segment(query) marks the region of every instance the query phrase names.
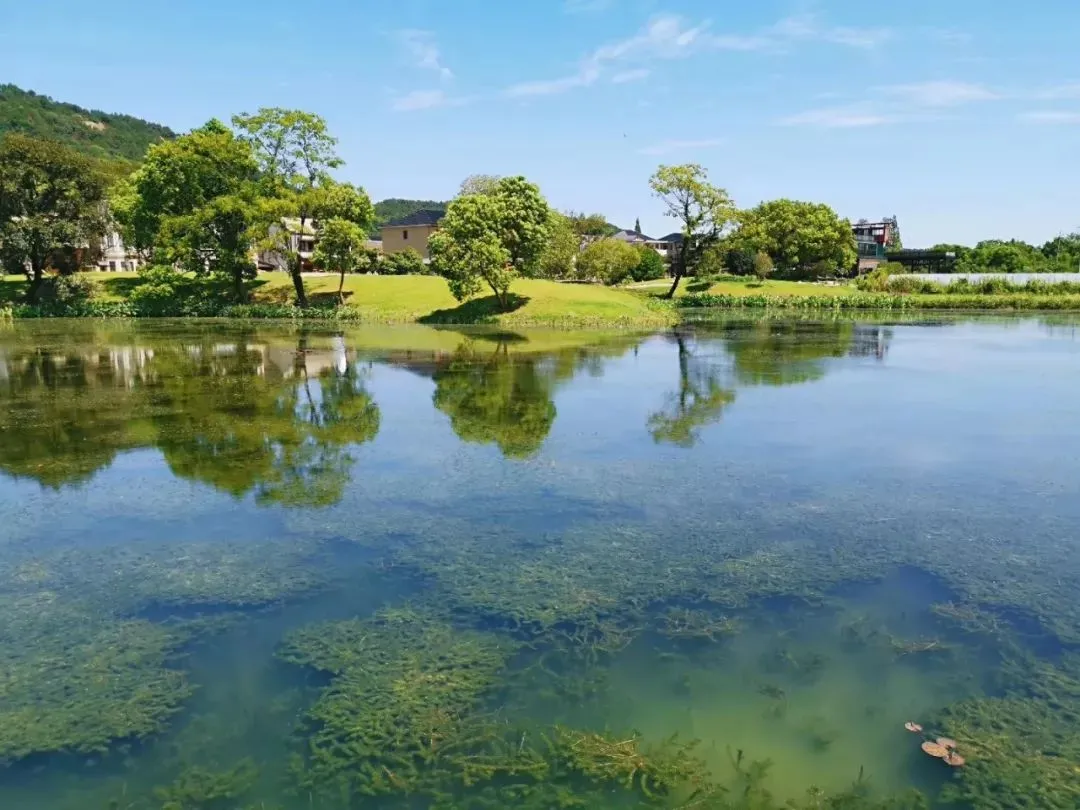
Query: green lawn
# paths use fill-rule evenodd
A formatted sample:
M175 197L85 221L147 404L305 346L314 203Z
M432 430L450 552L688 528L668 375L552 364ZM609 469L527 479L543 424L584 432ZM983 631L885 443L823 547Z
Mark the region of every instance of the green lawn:
M346 277L346 303L374 322L419 323L467 323L515 326L634 325L649 326L670 324L675 320L674 314L647 297L627 291L596 286L523 279L513 283L511 290L513 302L509 312L499 312L493 295L483 293L477 298L460 304L450 294L444 279L428 276L385 276L355 275ZM294 297L292 283L287 273L263 273L250 286L253 303L290 303ZM141 282L137 273L89 272L89 276L100 282L102 300L122 300ZM337 301L338 276L307 274L305 286L312 303ZM23 276L6 276L0 286L0 303L14 300L26 288Z
M763 283L754 277L725 276L718 279L699 280L695 279L686 279L680 286L676 296L681 296L693 293L707 293L713 295L751 296L755 295L786 296L824 296L849 295L856 289L850 285L835 286L818 283L771 280ZM629 289L657 296L665 294L670 287L671 279L654 281L631 285Z

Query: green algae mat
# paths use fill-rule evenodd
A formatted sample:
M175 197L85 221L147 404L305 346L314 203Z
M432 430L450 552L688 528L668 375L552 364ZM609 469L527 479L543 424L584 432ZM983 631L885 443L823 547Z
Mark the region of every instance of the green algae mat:
M211 321L7 323L0 336L0 807L33 810L351 810L355 808L700 808L704 810L913 810L924 808L1071 810L1080 805L1080 341L1070 318L893 320L772 317L715 321L652 333L253 325Z

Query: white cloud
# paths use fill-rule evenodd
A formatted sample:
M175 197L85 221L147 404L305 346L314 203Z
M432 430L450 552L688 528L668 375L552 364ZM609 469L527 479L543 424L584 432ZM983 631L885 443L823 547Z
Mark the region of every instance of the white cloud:
M442 79L448 80L454 77L451 70L442 64L440 51L434 34L429 31L413 29L409 29L399 32L402 42L418 68L435 71Z
M983 85L953 80L938 80L926 82L898 85L881 88L885 92L915 106L924 107L952 107L974 102L998 100L1001 96Z
M641 68L624 71L616 74L611 77L612 84L621 84L635 82L643 80L647 78L651 75L651 70L644 68Z
M1045 110L1027 112L1020 114L1019 119L1030 123L1052 125L1080 125L1080 111Z
M1037 98L1045 100L1080 99L1080 82L1069 82L1045 89L1037 94Z
M654 156L661 156L676 152L697 150L718 147L724 143L723 139L715 138L705 139L679 140L678 139L668 140L640 149L638 154Z
M552 95L595 84L609 70L622 63L647 64L655 60L684 58L703 51L718 50L746 52L783 50L785 45L796 41L815 40L862 49L875 48L892 35L887 29L831 28L822 26L813 15L790 16L757 34L717 34L710 31L708 22L692 25L679 15L663 14L655 17L636 35L598 48L583 59L575 72L561 77L520 83L510 87L504 92L511 97ZM571 5L591 5L585 0L576 0ZM625 68L618 76L635 72Z
M780 123L786 126L805 126L829 129L842 128L862 128L880 126L898 122L898 118L861 107L831 107L810 110L782 119Z
M400 112L408 112L445 107L460 106L467 103L467 99L450 97L443 90L417 90L409 93L394 102L393 109Z

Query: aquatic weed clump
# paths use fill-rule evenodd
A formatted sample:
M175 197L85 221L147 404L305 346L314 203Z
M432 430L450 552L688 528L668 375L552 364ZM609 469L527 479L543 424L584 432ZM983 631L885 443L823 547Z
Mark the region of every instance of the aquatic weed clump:
M397 792L435 794L458 769L453 757L480 741L472 736L477 727L469 719L478 709L484 693L493 687L514 645L507 640L490 634L455 629L434 613L407 608L384 610L371 619L337 622L300 630L289 637L279 654L283 660L327 672L334 679L308 714L311 731L308 748L297 764L301 790L338 796L375 795Z
M143 621L100 621L77 610L59 610L38 599L0 599L0 610L5 616L8 630L0 633L0 764L13 762L35 754L60 752L85 754L106 752L114 740L145 737L160 732L193 691L183 672L170 666L171 657L180 640L174 631Z
M952 705L944 711L940 723L947 734L956 740L967 764L945 790L942 798L979 810L1073 810L1080 805L1080 677L1080 655L1065 655L1061 667L1035 662L1016 662L1005 668L1011 683L1005 697L975 698Z

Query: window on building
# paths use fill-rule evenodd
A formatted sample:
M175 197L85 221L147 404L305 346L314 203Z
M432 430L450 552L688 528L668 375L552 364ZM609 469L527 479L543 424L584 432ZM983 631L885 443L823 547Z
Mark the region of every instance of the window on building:
M116 271L117 267L116 262L114 261L110 261L109 264L109 270L112 271Z
M407 229L403 231L403 240L407 240L408 239L408 235L409 233Z

